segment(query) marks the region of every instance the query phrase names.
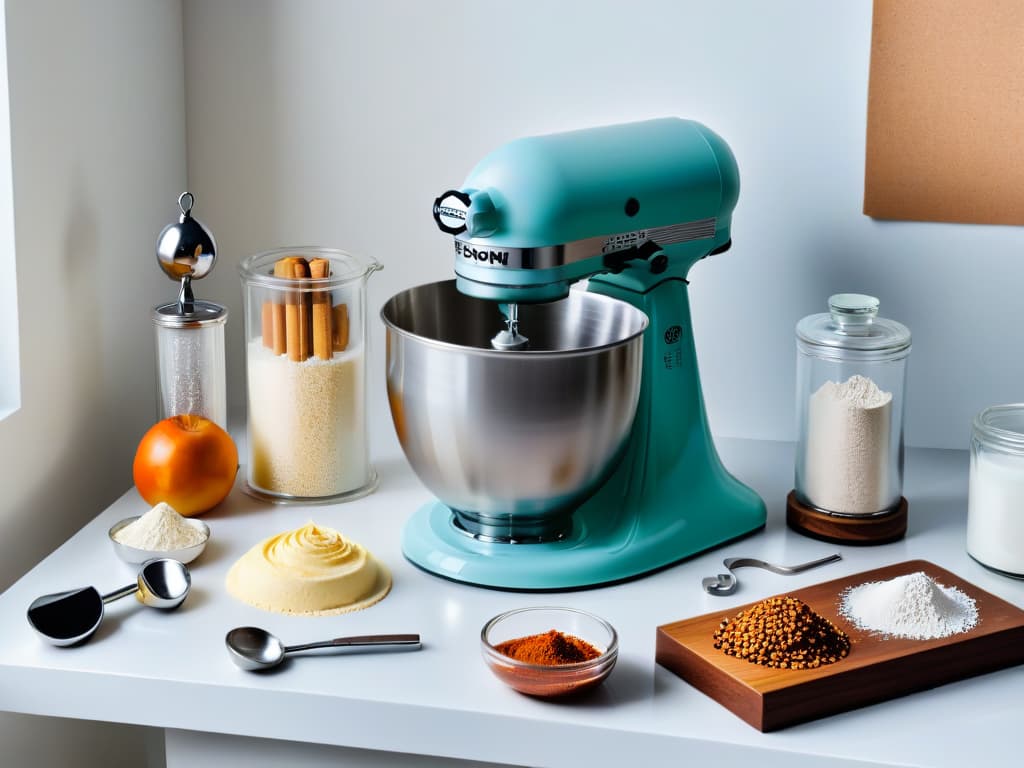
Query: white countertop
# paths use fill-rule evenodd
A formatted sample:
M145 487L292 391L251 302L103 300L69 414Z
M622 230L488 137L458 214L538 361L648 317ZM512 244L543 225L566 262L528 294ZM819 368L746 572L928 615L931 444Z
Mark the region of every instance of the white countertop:
M192 564L193 590L181 610L166 615L126 599L109 605L104 623L87 645L63 650L41 642L24 618L27 606L37 595L92 584L105 593L134 580L135 569L117 560L106 537L110 524L148 508L133 488L0 597L0 710L536 766L660 766L758 759L762 764L817 765L895 764L932 766L1009 765L1020 756L1015 733L1024 719L1024 667L1012 668L768 734L761 733L654 662L656 626L905 559L926 558L1018 606L1024 606L1024 584L987 571L965 554L967 453L955 451L909 450L904 491L910 503L907 539L882 547L839 547L805 538L784 527L784 499L792 484L791 444L718 439L717 446L727 467L766 498L769 511L767 530L639 580L606 588L543 595L486 590L443 580L412 567L400 554L399 531L410 512L431 499L398 452L375 462L382 483L374 495L343 505L299 507L265 505L241 493L242 474L228 500L205 518L214 533L206 552ZM302 525L310 519L337 528L392 567L395 587L384 601L364 611L332 617L287 617L254 609L229 597L222 586L229 565L265 536ZM511 607L556 603L585 609L607 618L621 634L619 663L604 685L587 698L562 703L533 700L504 687L485 667L479 652L479 632L486 619ZM264 626L290 644L350 634L420 632L422 651L294 659L273 673L256 675L235 668L224 649L224 633L240 624ZM741 587L734 596L714 598L701 591L700 577L719 572L722 557L744 555L782 563L800 562L840 550L843 561L788 578L750 568L739 571Z

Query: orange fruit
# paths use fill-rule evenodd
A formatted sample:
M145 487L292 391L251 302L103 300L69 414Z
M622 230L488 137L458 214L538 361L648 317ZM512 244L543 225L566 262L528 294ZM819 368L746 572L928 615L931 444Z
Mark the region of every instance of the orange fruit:
M225 499L233 486L238 467L237 447L229 434L214 422L198 415L178 415L159 421L146 432L138 445L133 464L133 477L135 485L143 499L152 506L163 501L184 516L194 516L208 511Z

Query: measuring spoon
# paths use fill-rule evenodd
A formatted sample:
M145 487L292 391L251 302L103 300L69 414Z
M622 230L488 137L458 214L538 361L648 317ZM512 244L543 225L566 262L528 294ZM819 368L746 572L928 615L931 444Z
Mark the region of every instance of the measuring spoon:
M139 573L136 582L104 595L91 586L43 596L35 599L28 608L27 619L38 634L53 645L64 647L83 642L93 635L103 621L104 605L132 594L145 605L167 611L177 608L187 597L191 583L190 573L185 565L173 559L163 558L146 561Z
M240 627L231 630L226 634L225 642L235 664L246 671L258 671L273 668L282 662L287 654L320 648L341 647L402 646L417 651L421 646L419 634L373 635L342 637L329 640L290 646L285 646L277 637L263 629L255 627Z
M721 573L711 577L702 578L702 586L707 593L716 596L724 596L733 594L738 587L738 578L731 572L733 568L746 567L758 567L782 575L794 574L804 571L832 562L840 560L842 555L837 553L812 561L792 566L778 565L761 560L752 558L738 557L724 559L723 564L730 573Z

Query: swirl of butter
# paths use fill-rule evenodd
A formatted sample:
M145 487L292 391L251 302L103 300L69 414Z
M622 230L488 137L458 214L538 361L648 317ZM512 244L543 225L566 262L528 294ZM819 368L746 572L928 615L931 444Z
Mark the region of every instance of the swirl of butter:
M365 608L386 596L391 586L391 573L362 546L347 539L336 530L310 522L301 528L271 536L253 547L234 564L228 574L226 584L229 593L243 601L264 609L285 613L310 614L337 613Z
M310 523L304 527L270 537L262 543L263 557L275 567L293 570L297 573L320 574L325 569L343 569L347 571L356 571L366 566L368 554L362 546L348 540L337 531Z

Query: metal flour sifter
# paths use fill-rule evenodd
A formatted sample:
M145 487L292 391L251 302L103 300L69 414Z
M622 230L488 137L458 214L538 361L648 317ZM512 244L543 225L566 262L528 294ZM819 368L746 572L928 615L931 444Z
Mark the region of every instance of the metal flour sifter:
M158 381L158 419L186 413L203 416L227 430L227 416L224 331L228 313L227 308L215 302L196 300L191 281L201 279L211 272L216 262L216 245L212 233L191 214L195 198L190 192L183 192L178 199L180 214L178 221L167 225L159 235L156 248L157 260L163 272L180 286L177 300L156 307L152 313L156 334Z

